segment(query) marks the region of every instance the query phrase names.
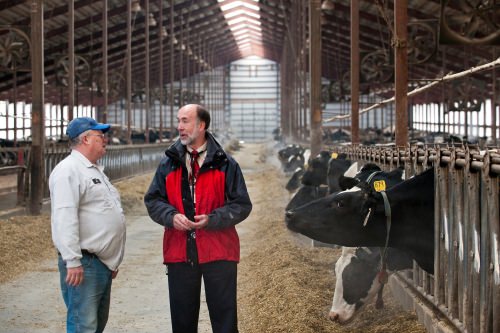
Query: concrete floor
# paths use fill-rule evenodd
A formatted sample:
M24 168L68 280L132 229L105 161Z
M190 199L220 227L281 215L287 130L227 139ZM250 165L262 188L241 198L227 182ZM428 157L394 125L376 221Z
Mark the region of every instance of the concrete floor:
M162 262L162 243L163 229L147 217L139 216L128 216L126 252L119 274L113 283L110 317L105 332L110 333L126 332L131 333L148 333L171 332L167 280ZM30 272L15 280L0 286L0 333L65 333L65 307L60 292L56 258L43 262L38 270ZM203 294L202 296L202 307L200 315L199 333L206 333L211 332L210 323Z

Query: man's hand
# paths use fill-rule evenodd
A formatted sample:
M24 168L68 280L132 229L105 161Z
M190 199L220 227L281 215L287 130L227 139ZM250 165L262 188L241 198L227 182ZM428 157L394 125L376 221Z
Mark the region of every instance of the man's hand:
M194 215L195 223L193 223L195 229L200 229L204 228L208 225L209 219L208 215L196 215L195 217Z
M118 267L116 270L112 272L112 279L115 279L118 274L119 270Z
M66 283L71 286L76 286L80 285L83 281L84 273L83 266L77 266L79 267L68 268L67 270Z
M174 215L173 221L173 225L176 230L185 231L186 231L190 230L194 228L194 222L190 221L184 214L179 214Z
M194 222L190 220L184 215L179 213L174 216L173 221L173 225L175 229L183 231L186 231L194 229L200 229L205 228L208 224L209 218L208 220L208 215L198 215L194 216L195 222Z

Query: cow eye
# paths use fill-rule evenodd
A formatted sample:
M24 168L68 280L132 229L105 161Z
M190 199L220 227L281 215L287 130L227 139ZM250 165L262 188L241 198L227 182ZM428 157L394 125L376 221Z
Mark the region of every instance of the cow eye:
M337 209L338 208L343 208L344 206L344 202L340 200L336 202Z

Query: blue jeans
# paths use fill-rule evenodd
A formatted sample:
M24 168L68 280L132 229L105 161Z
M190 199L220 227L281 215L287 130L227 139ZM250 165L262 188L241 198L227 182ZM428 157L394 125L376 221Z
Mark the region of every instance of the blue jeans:
M69 286L65 281L67 273L66 265L59 254L58 262L60 277L60 282L63 298L67 308L67 333L99 333L104 331L108 318L110 303L110 297L112 281L112 271L108 268L94 255L84 254L81 261L84 271L84 275L83 282L78 286Z

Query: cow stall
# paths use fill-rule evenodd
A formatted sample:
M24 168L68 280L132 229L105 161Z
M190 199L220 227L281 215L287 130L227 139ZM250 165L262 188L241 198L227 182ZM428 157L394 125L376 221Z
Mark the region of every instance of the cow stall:
M482 151L472 146L429 146L418 145L404 148L348 146L330 148L339 153L346 153L349 159L363 163L371 162L380 165L382 169L390 170L402 166L407 179L429 168L434 168L434 206L435 226L434 249L434 275L428 274L415 264L413 270L394 274L390 284L394 294L406 307L415 310L419 318L429 332L500 332L500 312L499 221L499 195L500 149L496 148Z

